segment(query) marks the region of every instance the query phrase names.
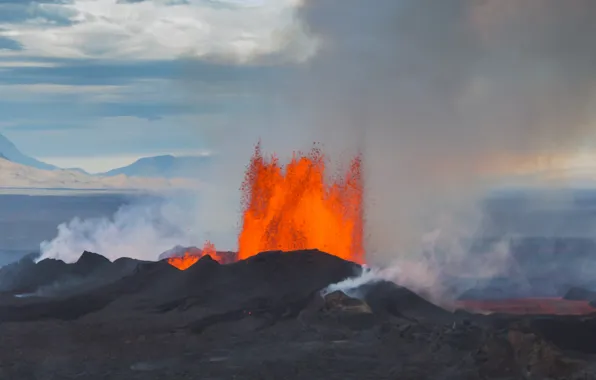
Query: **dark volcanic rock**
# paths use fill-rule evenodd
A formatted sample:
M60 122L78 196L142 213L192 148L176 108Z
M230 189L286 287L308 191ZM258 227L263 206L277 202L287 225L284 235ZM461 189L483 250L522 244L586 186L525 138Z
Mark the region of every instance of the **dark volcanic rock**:
M91 274L91 273L111 264L110 260L99 254L86 251L84 251L80 258L73 265L71 268L71 274L76 275L85 276Z
M539 332L544 337L562 349L589 353L593 354L596 353L596 318L592 317L585 318L569 317L546 317L542 318L536 318L529 322L532 328Z
M61 260L47 259L35 263L36 256L29 256L15 263L0 268L0 293L17 294L36 293L46 296L66 295L68 293L80 293L99 286L115 281L132 273L140 261L131 259L120 259L113 263L103 256L98 254L85 251L81 256L78 261L72 264L67 264Z
M43 260L36 264L33 257L27 257L15 263L0 268L0 292L5 293L30 293L34 292L41 286L51 284L69 272L68 265L61 260L47 259Z
M112 300L106 297L82 295L59 299L45 298L40 299L32 298L22 299L11 304L5 305L0 305L0 322L26 322L50 319L69 320L73 320L92 312L103 308Z
M510 329L507 335L507 339L512 349L514 361L522 374L525 373L529 379L548 379L565 377L574 370L575 363L566 359L561 350L538 334L528 331L522 331L515 329Z
M297 316L317 292L331 284L357 274L360 269L358 265L316 250L291 252L265 252L243 261L227 265L221 265L209 256L204 257L186 271L180 271L164 261L138 264L132 274L103 286L95 286L85 289L85 284L77 286L78 292L56 300L17 300L0 314L0 322L5 314L12 320L19 316L24 320L33 320L37 318L62 318L62 314L69 302L75 310L95 311L120 298L124 299L114 308L149 312L158 311L162 313L178 310L190 310L197 307L213 311L202 320L198 320L191 329L201 332L205 327L217 322L241 317L245 315L262 316L271 321ZM99 302L91 302L92 306L80 306L83 295Z
M15 379L160 379L200 377L207 379L412 379L512 380L525 379L594 379L596 373L593 358L596 324L592 318L546 317L450 314L408 290L391 283L383 282L364 286L356 299L338 291L322 296L321 289L359 273L359 266L318 251L264 253L235 264L221 265L207 255L186 271L181 271L164 262L137 262L122 259L110 264L132 269L132 274L104 286L69 297L50 298L0 299L0 323L1 330L0 351L0 378Z
M428 319L445 321L449 321L455 319L454 314L439 307L415 293L406 288L399 286L394 283L386 281L382 281L364 285L359 290L364 296L365 301L375 313L388 313L395 316L417 319Z
M324 296L317 309L318 313L327 319L330 319L333 323L344 326L354 330L364 330L369 329L378 324L383 317L375 314L364 300L353 298L340 291L335 291Z
M336 291L331 293L324 296L324 308L328 310L337 310L354 312L361 313L372 313L370 306L364 301L359 299L350 297L344 293L340 291Z
M227 265L221 265L207 256L203 258L171 282L163 285L159 293L163 300L168 300L161 305L168 310L177 307L188 309L194 306L208 304L212 307L223 312L234 310L248 310L254 313L292 314L297 315L304 306L309 303L314 294L332 283L338 282L359 273L360 266L317 250L288 252L264 252L245 260Z

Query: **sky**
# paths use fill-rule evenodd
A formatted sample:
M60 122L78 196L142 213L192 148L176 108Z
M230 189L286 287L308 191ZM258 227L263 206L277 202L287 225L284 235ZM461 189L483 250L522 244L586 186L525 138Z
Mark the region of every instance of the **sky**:
M231 123L255 124L263 122L263 102L261 88L288 66L305 61L316 50L316 43L295 18L298 0L0 0L0 132L11 140L26 154L62 167L79 167L92 172L100 172L128 164L141 157L163 154L190 155L209 152L212 148L213 131Z
M222 139L237 140L250 149L258 139L278 133L276 151L284 150L298 139L310 140L349 133L334 124L351 124L388 99L395 102L389 108L404 104L404 97L415 99L415 119L433 108L441 120L423 121L445 131L443 115L450 113L460 125L461 114L472 120L470 129L495 131L497 137L508 137L525 150L524 138L540 143L564 140L595 141L593 118L593 68L592 15L595 11L593 0L569 0L561 10L559 0L497 1L449 0L443 1L379 0L373 9L361 0L0 0L0 132L14 142L24 153L60 167L79 167L91 172L101 172L131 163L141 157L165 154L196 155L216 150ZM414 128L422 128L400 112L382 123L396 132L395 119L406 120ZM510 126L505 133L500 126L480 128L487 120ZM331 99L343 99L353 94L349 104L329 104ZM310 67L301 79L297 67ZM431 99L439 99L436 107L426 107ZM447 104L455 99L460 103L447 110ZM372 129L378 120L364 120ZM455 92L448 95L436 89Z

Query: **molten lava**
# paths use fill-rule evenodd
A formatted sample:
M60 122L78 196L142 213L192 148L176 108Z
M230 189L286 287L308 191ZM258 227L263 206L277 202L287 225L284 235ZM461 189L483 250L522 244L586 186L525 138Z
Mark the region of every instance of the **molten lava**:
M286 251L316 248L344 259L360 263L364 263L363 232L363 188L360 157L354 158L345 176L328 183L326 179L325 157L320 150L315 148L307 155L295 154L284 170L274 155L266 159L261 153L260 144L257 144L254 154L247 169L245 180L242 187L244 210L242 228L239 238L239 252L238 259L242 260L263 251L280 250Z
M203 255L209 255L222 264L244 259L265 251L280 250L287 251L309 249L318 249L334 255L360 264L364 263L363 232L363 188L360 156L353 159L347 173L331 182L327 182L325 161L325 157L319 149L315 148L308 155L296 154L284 169L274 155L269 158L264 158L257 143L242 186L244 212L238 246L238 255L227 255L217 252L213 244L209 242L198 252L185 252L184 256L169 258L168 262L179 269L184 270L195 264Z
M168 263L173 266L181 270L185 270L193 265L202 257L206 255L210 255L214 260L220 261L219 255L215 248L214 244L206 240L202 250L196 250L199 252L185 252L183 256L179 257L172 257L168 259Z

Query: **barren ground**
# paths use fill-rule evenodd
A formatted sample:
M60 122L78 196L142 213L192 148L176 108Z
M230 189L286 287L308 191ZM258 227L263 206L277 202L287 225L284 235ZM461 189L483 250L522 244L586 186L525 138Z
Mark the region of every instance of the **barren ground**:
M354 271L352 264L316 251L282 254L262 254L251 260L224 267L205 258L185 272L172 271L162 263L152 264L115 283L76 296L17 300L4 297L0 303L0 379L123 379L327 379L596 379L596 361L592 355L596 350L596 322L588 317L477 316L462 312L450 313L436 308L405 289L387 283L370 288L364 302L336 293L321 297L317 291ZM74 316L63 311L71 308L83 309L92 303L97 309ZM93 303L100 296L108 299L107 304L98 306Z

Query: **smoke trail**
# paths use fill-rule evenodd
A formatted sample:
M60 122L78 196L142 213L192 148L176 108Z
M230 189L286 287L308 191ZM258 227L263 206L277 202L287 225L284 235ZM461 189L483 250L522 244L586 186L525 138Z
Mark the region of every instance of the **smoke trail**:
M40 248L41 254L38 261L47 258L61 259L67 262L75 262L85 250L101 254L112 260L122 257L128 257L146 260L157 260L160 254L178 245L187 246L202 246L206 238L218 243L223 247L235 247L235 241L228 238L235 234L229 220L221 220L210 206L209 196L213 191L207 187L199 194L144 198L123 206L110 218L80 219L76 218L59 226L57 236L52 240L41 243Z

